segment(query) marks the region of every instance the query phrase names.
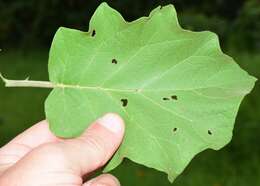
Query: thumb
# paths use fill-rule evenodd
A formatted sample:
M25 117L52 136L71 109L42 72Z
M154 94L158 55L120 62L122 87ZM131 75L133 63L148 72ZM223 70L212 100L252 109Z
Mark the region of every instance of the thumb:
M65 141L65 143L60 143L61 147L66 155L68 159L71 164L70 167L74 167L76 170L81 172L81 174L85 174L97 169L102 166L110 159L117 149L122 141L124 133L124 122L119 116L115 114L109 113L99 119L93 124L79 137L75 139Z

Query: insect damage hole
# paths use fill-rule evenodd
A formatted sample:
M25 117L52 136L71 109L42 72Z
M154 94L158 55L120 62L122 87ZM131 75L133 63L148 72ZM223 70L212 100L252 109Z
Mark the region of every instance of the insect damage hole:
M161 99L165 100L163 101L166 101L171 100L169 98L165 97Z
M174 127L172 131L175 132L178 130L176 127L175 128Z
M93 30L91 34L91 35L93 38L96 34L96 30Z
M162 100L167 101L171 100L170 99L174 100L178 100L178 97L175 95L173 95L169 97L163 97Z
M121 99L122 105L124 107L126 107L128 104L128 100L126 99Z
M172 95L171 98L171 99L176 100L178 100L178 97L176 95Z
M118 63L116 59L112 59L112 63L115 64L117 64Z
M210 130L208 130L208 134L211 135L212 135L212 131Z

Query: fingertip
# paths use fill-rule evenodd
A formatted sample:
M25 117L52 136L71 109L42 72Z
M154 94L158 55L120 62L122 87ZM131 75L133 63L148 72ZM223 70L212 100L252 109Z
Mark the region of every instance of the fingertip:
M108 113L104 115L104 116L97 120L98 125L99 124L111 132L117 134L123 134L125 129L124 121L123 120L118 114L114 113Z

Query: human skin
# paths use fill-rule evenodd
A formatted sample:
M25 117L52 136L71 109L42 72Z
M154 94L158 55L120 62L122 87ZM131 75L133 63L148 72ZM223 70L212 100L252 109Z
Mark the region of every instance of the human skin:
M106 164L115 152L122 141L124 133L124 121L117 115L112 113L108 113L92 124L90 126L80 137L72 139L62 139L55 136L50 132L48 123L45 121L40 122L16 137L6 145L0 149L0 186L85 186L118 186L120 185L117 179L113 176L109 174L104 174L90 180L85 180L86 176Z

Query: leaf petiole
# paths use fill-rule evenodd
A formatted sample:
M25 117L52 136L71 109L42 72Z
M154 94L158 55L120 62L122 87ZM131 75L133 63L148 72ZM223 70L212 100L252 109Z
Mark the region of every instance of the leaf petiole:
M29 87L46 88L53 88L56 86L52 83L47 81L34 81L28 80L28 78L24 80L14 80L6 79L0 72L0 77L3 81L4 82L6 87Z

